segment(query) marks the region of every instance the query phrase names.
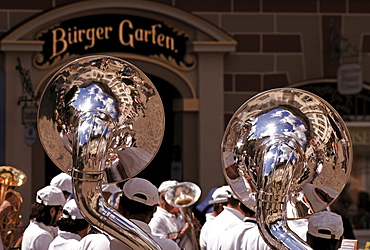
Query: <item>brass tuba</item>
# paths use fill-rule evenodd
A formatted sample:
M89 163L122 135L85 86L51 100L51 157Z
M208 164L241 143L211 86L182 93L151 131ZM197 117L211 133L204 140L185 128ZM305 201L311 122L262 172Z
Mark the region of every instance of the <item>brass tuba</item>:
M27 179L26 175L22 171L11 166L0 166L0 205L7 199L11 196L15 196L17 199L17 205L12 207L9 211L4 213L0 216L1 228L1 236L4 248L5 249L9 249L13 248L21 237L22 232L20 224L21 216L21 208L23 201L23 199L19 192L15 191L13 187L18 187L23 185Z
M190 239L195 250L200 249L199 242L199 237L200 229L195 226L192 221L194 219L194 215L189 207L197 202L201 194L201 190L198 185L191 182L181 182L176 185L169 188L166 192L164 197L168 204L174 207L178 207L183 218L184 222L189 223L190 227Z
M87 221L100 231L114 236L133 249L160 249L159 245L145 232L106 203L101 194L101 183L116 183L133 177L145 168L157 153L162 141L164 130L164 112L162 103L158 93L152 82L140 69L126 61L119 58L108 56L88 56L73 61L64 66L51 78L41 98L38 114L38 130L41 142L46 152L56 165L65 172L70 174L73 179L73 190L77 205Z
M262 92L244 103L234 114L226 128L222 142L222 163L225 178L236 194L245 205L249 204L251 192L256 196L256 206L248 206L256 210L257 223L262 236L267 244L274 249L312 249L287 226L287 220L307 217L326 208L337 198L347 182L351 171L352 159L352 146L348 129L338 113L325 101L319 97L306 91L292 88L282 88Z

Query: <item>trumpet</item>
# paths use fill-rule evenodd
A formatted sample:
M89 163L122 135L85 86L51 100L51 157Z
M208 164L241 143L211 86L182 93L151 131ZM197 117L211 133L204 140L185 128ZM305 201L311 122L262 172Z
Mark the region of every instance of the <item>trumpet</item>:
M20 212L23 201L22 196L12 188L22 186L26 182L27 178L25 174L20 170L10 166L0 166L0 204L1 204L10 197L13 196L17 198L17 205L13 206L9 212L5 212L1 214L0 219L2 224L1 231L1 236L3 243L5 249L9 249L14 247L17 242L21 237L20 222L21 216Z
M194 216L189 207L194 204L199 198L201 194L201 189L196 184L189 182L183 182L169 188L166 192L165 197L164 197L168 204L174 207L178 207L183 218L185 222L189 223L190 227L190 239L195 250L200 250L199 242L199 238L200 228L199 228L193 224Z

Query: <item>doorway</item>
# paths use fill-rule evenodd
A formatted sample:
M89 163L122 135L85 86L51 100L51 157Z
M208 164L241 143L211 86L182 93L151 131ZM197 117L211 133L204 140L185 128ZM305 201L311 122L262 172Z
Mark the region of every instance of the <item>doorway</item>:
M174 161L181 162L181 152L182 142L181 135L175 135L175 131L181 131L181 129L175 130L175 121L178 117L173 110L173 100L181 98L181 95L175 87L166 81L158 77L152 75L148 75L149 79L152 81L161 97L164 108L165 116L165 129L162 143L158 152L150 164L140 173L137 176L151 181L155 185L159 187L160 183L171 178L171 171ZM45 184L48 185L53 177L60 173L61 171L45 153ZM177 138L175 144L175 137Z

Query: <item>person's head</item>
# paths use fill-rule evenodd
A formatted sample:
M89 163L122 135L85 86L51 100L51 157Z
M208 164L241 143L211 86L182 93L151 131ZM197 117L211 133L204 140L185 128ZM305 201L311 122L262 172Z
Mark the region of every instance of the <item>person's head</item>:
M61 231L64 231L74 233L79 235L83 238L87 233L89 224L84 218L81 214L75 200L71 199L65 205L64 204L62 217L57 221L57 225Z
M119 211L127 218L132 219L136 219L144 222L149 223L152 218L155 211L159 203L159 199L158 190L152 183L147 180L140 178L136 178L129 179L124 185L122 191L122 195L120 199L119 207Z
M44 224L48 226L55 226L57 221L60 217L62 213L62 209L66 202L64 195L61 189L57 187L51 186L46 186L38 191L36 195L36 201L31 207L31 212L29 217L32 221L33 219Z
M245 205L241 202L240 203L240 207L246 217L255 217L255 211L254 211Z
M172 187L177 185L179 182L175 180L168 180L170 181L165 181L161 183L161 184L158 188L159 195L160 201L160 207L164 209L168 212L172 214L180 213L179 212L179 208L177 207L171 206L170 203L169 205L165 199L165 195L168 190Z
M109 198L114 194L122 191L116 183L111 183L109 184L102 184L102 191L103 197L108 203Z
M229 207L234 208L240 210L240 205L239 207L240 201L233 191L230 187L226 187L224 191L227 193L227 202L226 206Z
M212 200L209 201L209 204L213 204L214 216L216 216L223 211L223 206L226 206L228 202L228 199L232 192L230 186L226 185L221 187L220 187L215 190L212 195Z
M314 249L319 249L336 250L340 248L343 237L344 227L343 229L343 224L341 216L332 212L327 211L323 211L318 213L313 214L308 220L307 243Z
M66 200L68 198L72 193L72 177L69 175L63 172L54 177L51 181L50 184L50 186L54 186L59 188L62 190Z

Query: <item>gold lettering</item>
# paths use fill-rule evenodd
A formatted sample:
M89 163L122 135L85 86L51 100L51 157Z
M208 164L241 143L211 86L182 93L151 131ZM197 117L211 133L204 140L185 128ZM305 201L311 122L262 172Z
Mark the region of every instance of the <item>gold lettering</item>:
M74 27L73 35L73 39L74 43L75 43L79 42L77 40L77 27Z
M65 30L61 28L57 28L57 29L52 30L53 40L52 46L52 50L53 52L51 57L49 58L51 59L66 51L68 47L68 44L66 40L65 39L65 34L66 36ZM57 47L58 43L61 43L61 50L57 51ZM57 33L60 33L60 37L59 38Z
M145 30L145 37L144 41L147 42L149 41L148 35L149 37L151 35L151 31L147 30Z
M129 34L129 40L127 42L125 41L123 36L124 34L124 30L123 28L125 24L128 24L128 27L131 29L133 29L133 25L132 25L131 21L127 20L124 20L120 23L119 28L119 39L121 44L127 46L127 45L132 47L133 49L134 47L134 39L132 34Z
M165 46L164 45L163 41L165 40L165 35L163 34L159 34L157 40L158 45L161 47Z
M91 29L87 29L86 33L86 37L88 41L91 41L90 45L86 45L84 48L86 51L86 49L94 47L95 43L95 28L89 28Z
M173 52L175 49L175 43L174 38L167 36L166 37L166 48L171 49Z
M79 42L83 42L83 38L81 37L85 34L85 30L83 28L82 30L78 30L78 34L79 34L78 40Z
M113 30L114 29L110 26L106 26L105 29L105 39L108 40L109 38L109 32Z
M68 28L67 36L68 44L72 44L71 29L72 28Z
M104 29L102 27L98 27L96 30L96 37L100 40L101 40L105 37L101 35L105 34L104 33Z
M156 44L156 38L155 40L156 34L156 27L161 27L161 25L159 24L154 25L150 26L152 27L152 33L151 31L152 35L152 43L155 44Z
M143 41L144 39L144 33L143 29L139 29L135 30L135 40L138 41Z

